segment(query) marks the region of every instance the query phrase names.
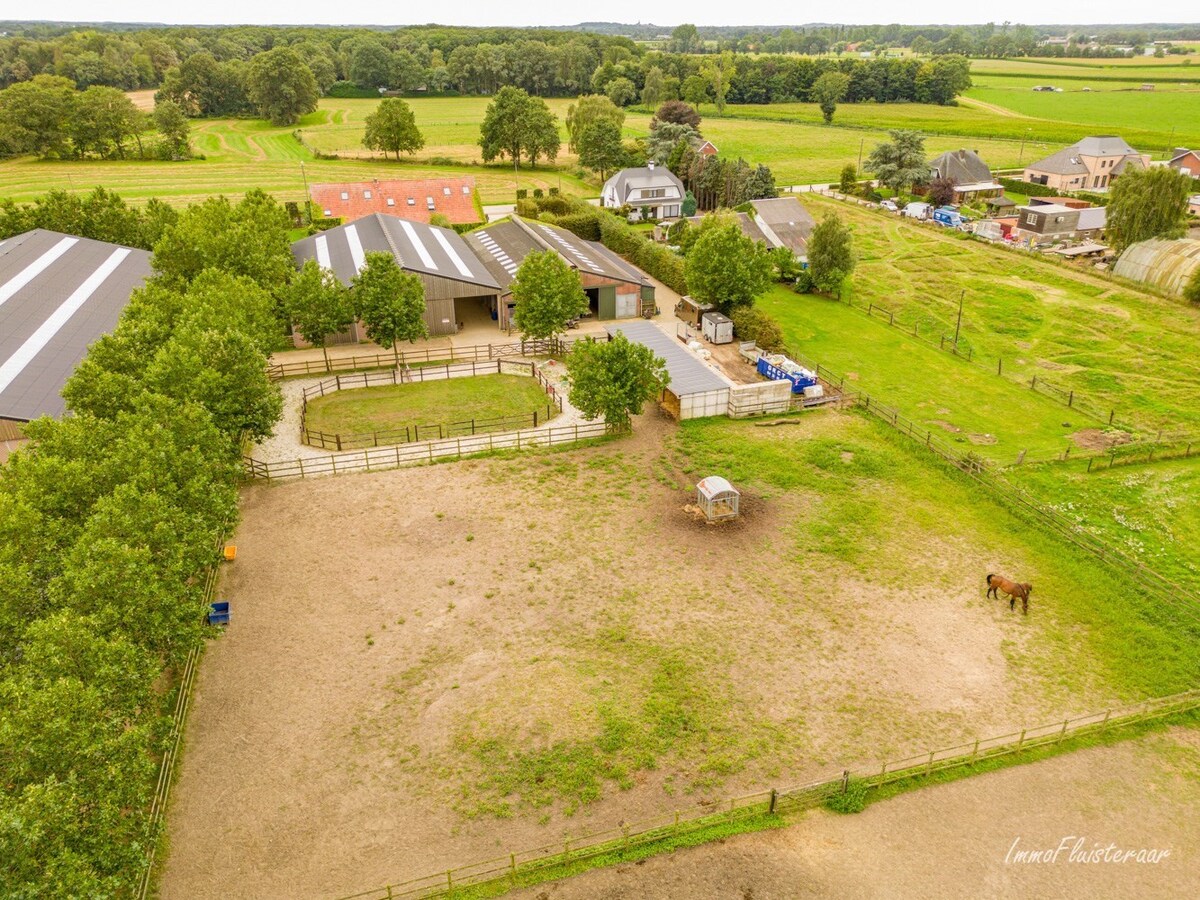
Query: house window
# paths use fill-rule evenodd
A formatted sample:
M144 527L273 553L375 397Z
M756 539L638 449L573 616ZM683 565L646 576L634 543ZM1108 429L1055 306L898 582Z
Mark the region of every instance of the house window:
M451 194L451 189L448 187L444 187L443 192L445 196L450 196Z
M369 190L364 190L363 195L365 200L372 200L372 192Z
M665 189L660 188L658 189L642 189L639 196L643 199L661 198L665 196Z
M1031 212L1026 214L1026 224L1036 224L1037 219L1036 214Z
M386 201L386 205L390 207L394 207L395 206L395 202L394 198L393 198L388 197Z
M431 210L435 209L435 204L433 196L427 196L426 201L427 199L427 207Z
M407 204L410 206L414 206L415 204L415 198L411 197L410 196L407 200Z
M470 190L469 186L463 184L462 188L462 192L465 196L470 194Z
M349 197L349 193L347 192L341 192L340 196L341 200L346 201L348 201Z
M325 209L323 210L324 216L328 217L332 216L332 211L329 209Z

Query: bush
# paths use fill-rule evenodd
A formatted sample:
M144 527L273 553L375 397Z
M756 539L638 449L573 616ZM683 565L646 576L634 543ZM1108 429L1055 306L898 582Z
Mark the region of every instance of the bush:
M341 218L337 217L320 217L314 218L309 227L310 234L312 234L338 227L341 223Z
M731 315L736 336L742 341L753 341L759 348L772 353L781 352L784 348L784 340L780 324L766 313L753 307L737 307Z
M519 217L534 219L538 218L540 211L537 204L534 200L526 198L520 198L516 204L516 213Z
M540 199L544 197L544 193L543 189L539 188L535 188L533 191L533 197L536 199Z
M368 88L363 88L352 82L346 81L336 81L329 89L325 96L337 98L376 98L380 96L376 90Z
M802 270L797 276L793 288L796 293L806 294L812 292L814 287L811 271L807 268Z
M825 806L832 811L845 814L859 813L866 807L867 785L860 779L851 778L845 792L835 794L826 801Z
M1026 182L1021 180L1004 177L998 177L994 180L1001 185L1005 190L1032 197L1037 196L1058 196L1060 192L1047 186Z
M519 201L528 198L529 194L528 189L516 189L516 199Z
M601 241L601 233L599 221L594 214L584 213L572 213L554 217L554 223L572 232L584 240L595 241Z
M433 156L428 161L430 165L439 166L453 166L462 165L461 161L455 160L449 157L443 156Z

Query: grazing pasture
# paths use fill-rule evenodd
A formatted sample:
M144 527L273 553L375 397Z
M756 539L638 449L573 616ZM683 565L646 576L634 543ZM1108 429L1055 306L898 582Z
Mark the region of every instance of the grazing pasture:
M994 374L1001 358L1005 374L1027 381L1035 376L1070 391L1153 435L1158 430L1200 432L1200 363L1194 351L1200 332L1200 309L1026 254L989 246L880 212L868 211L822 197L803 197L816 216L833 211L852 227L859 263L844 292L859 305L877 304L895 313L896 320L937 342L940 334L954 335L960 294L964 300L960 349L969 349L987 364L975 367L923 346L856 312L835 308L831 301L776 291L763 305L780 319L801 352L807 339L815 342L807 354L835 369L860 372L864 386L909 407L922 392L931 404L982 414L993 422L985 431L1038 434L1039 416L1024 396L1032 393L1014 384L999 393L984 393L980 381L1001 382ZM1057 403L1045 406L1046 429L1070 419L1075 427L1095 427ZM956 397L958 387L974 386Z
M1196 646L1151 598L1015 517L954 470L933 463L905 438L858 414L828 411L797 417L782 427L715 419L671 426L653 413L638 419L633 437L596 447L246 488L236 562L225 569L220 594L233 603L233 624L207 648L170 817L172 851L162 877L162 897L338 895L677 809L773 783L791 784L855 765L1087 709L1107 701L1168 693L1194 683ZM722 529L704 525L687 509L700 476L726 474L742 491L742 519ZM1001 569L1038 585L1028 618L984 597L984 574Z

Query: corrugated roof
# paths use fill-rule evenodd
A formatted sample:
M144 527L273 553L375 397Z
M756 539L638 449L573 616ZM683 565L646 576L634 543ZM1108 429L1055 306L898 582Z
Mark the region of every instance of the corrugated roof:
M1120 276L1152 284L1172 293L1181 294L1195 273L1200 267L1200 240L1186 239L1168 241L1154 239L1130 245L1121 255L1114 267L1114 273Z
M113 330L132 293L151 273L149 252L39 229L0 241L0 417L27 421L42 415L59 416L66 410L60 391L93 341Z
M623 333L629 340L646 346L664 360L670 376L669 389L678 397L730 388L732 384L690 352L676 339L672 338L653 323L643 321L605 325L608 334Z
M463 238L451 230L376 213L359 220L301 239L291 246L298 267L308 259L317 259L321 266L332 271L347 286L365 263L365 253L374 251L391 253L401 268L411 272L448 279L494 291L499 290L500 285L476 255L471 252Z
M345 183L320 183L312 187L312 200L325 214L350 222L377 212L427 224L434 213L442 213L454 224L479 223L480 217L474 203L475 179L469 176L454 178L377 180Z

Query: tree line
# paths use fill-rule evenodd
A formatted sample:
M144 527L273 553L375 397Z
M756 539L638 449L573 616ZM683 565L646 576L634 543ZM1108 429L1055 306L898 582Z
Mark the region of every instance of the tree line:
M192 155L189 123L181 108L169 100L157 105L153 113L144 113L121 91L114 87L93 85L79 91L69 79L52 75L37 75L32 80L12 85L0 92L0 156L30 154L45 157L72 157L185 159Z
M149 841L148 814L174 703L173 678L203 629L201 601L204 571L218 559L217 541L236 516L241 441L269 434L282 409L279 391L266 377L266 355L279 339L275 291L292 268L285 213L271 198L255 191L236 204L220 197L188 208L155 242L154 277L134 293L115 330L95 343L63 390L71 416L38 419L25 428L32 442L0 468L0 707L5 710L0 742L0 890L4 896L132 896L142 871Z

